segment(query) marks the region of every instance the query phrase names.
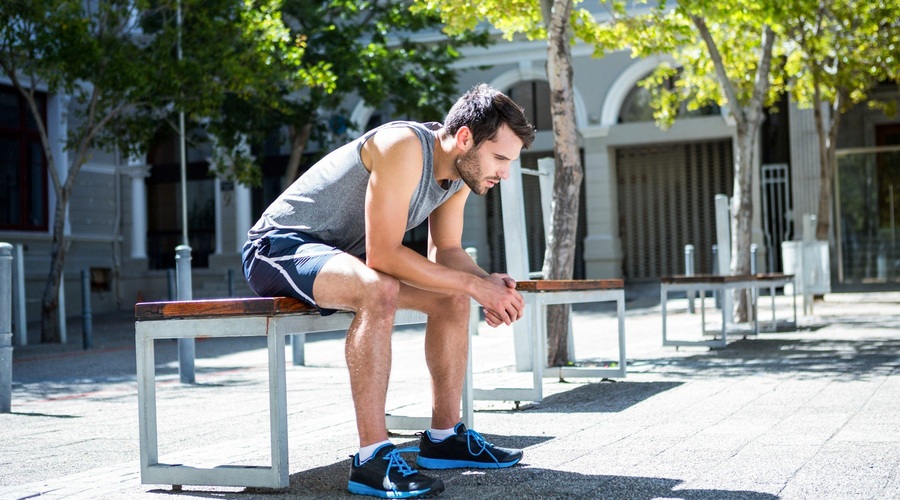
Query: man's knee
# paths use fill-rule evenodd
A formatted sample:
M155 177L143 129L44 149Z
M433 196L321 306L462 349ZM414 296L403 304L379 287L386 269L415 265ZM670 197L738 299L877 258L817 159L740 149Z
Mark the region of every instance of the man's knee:
M434 310L428 315L434 317L447 317L451 318L468 317L470 305L470 301L469 297L463 294L448 294L439 298L434 305Z
M396 311L397 307L400 288L400 282L396 279L390 276L380 273L375 273L372 279L365 282L361 288L362 298L361 302L363 308L375 313L392 314Z

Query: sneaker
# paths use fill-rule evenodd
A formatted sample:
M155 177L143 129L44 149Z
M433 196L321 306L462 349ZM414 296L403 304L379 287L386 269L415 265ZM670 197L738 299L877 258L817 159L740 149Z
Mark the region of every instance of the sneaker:
M477 432L466 428L464 424L460 423L454 427L456 434L441 441L432 440L429 430L423 433L420 442L420 451L416 463L420 467L431 469L470 468L503 468L513 466L523 458L523 450L499 448L488 442Z
M432 478L422 474L411 468L399 453L420 451L414 447L398 449L392 444L385 444L376 450L375 454L368 460L360 465L358 454L353 456L348 485L349 492L354 494L374 496L382 498L419 498L437 495L444 490L443 482L438 478Z

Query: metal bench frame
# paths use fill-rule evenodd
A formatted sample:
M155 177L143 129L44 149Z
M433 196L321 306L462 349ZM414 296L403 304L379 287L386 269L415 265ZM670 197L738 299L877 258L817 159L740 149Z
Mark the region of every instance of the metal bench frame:
M760 286L771 289L793 282L793 276L781 274L760 274L733 276L719 275L667 276L661 278L660 294L663 346L692 346L723 347L727 345L729 311L721 307L722 322L719 339L705 340L683 340L669 339L667 329L667 305L669 292L701 292L712 291L724 294L736 290L746 289L750 291L752 324L752 331L740 333L744 336L759 334L758 299ZM701 331L706 332L705 301L701 299ZM796 293L793 293L793 304L794 324L797 324L796 307ZM772 325L776 325L774 297L773 293L772 304Z
M351 313L339 312L329 316L321 316L295 299L281 298L234 299L140 304L136 305L136 349L141 470L141 479L144 484L197 485L285 488L289 483L285 357L285 336L300 332L307 333L346 330L354 317ZM168 464L159 462L157 422L155 360L154 341L163 339L216 337L222 338L261 336L267 337L271 455L271 466L220 466L204 468L180 464ZM149 310L153 306L164 307L168 305L189 310L192 305L210 307L207 317L153 317ZM243 315L216 313L215 306L237 301L252 304ZM424 322L425 315L412 311L397 311L394 325L417 324Z

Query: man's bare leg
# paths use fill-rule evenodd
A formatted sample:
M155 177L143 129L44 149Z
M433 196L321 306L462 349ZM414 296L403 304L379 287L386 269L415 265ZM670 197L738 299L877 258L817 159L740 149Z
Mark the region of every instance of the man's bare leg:
M430 300L424 301L422 291L415 291L415 295L420 304L428 305L425 344L425 355L432 381L432 416L431 427L435 429L448 429L454 427L460 420L460 404L467 362L468 344L469 298L462 295L427 294ZM403 304L401 307L414 307Z
M321 307L353 311L357 313L348 330L345 346L345 355L350 377L351 389L356 415L360 446L367 446L388 439L384 415L391 364L391 336L400 284L397 280L369 268L359 260L347 254L342 254L332 258L321 268L314 285L314 296Z
M428 315L425 345L426 360L432 379L432 428L451 428L459 421L461 397L468 352L468 326L469 298L461 295L449 295L417 289L401 283L389 276L374 271L352 256L344 254L334 257L325 264L317 276L314 287L314 296L321 307L354 311L356 315L348 330L345 349L361 447L388 439L384 416L391 364L391 335L393 328L394 314L398 308L418 310Z

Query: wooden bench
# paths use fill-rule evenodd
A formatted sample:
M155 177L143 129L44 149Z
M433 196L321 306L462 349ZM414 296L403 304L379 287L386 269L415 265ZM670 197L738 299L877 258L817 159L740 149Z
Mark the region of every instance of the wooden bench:
M531 369L533 380L531 387L519 388L473 389L471 397L477 400L528 401L540 402L543 398L543 379L547 358L546 306L560 304L616 302L618 326L616 335L618 352L616 366L607 368L580 366L553 367L552 370L558 370L560 377L570 377L625 378L626 372L625 330L624 324L625 308L624 282L620 279L593 279L591 280L545 280L521 281L517 283L517 288L524 296L526 317L520 323L531 325L530 339ZM467 386L472 387L470 368L467 378ZM598 339L607 332L596 332ZM571 350L574 354L574 345Z
M701 292L701 331L706 332L704 291L712 291L724 294L743 289L750 291L752 329L748 332L743 332L744 338L749 335L758 335L759 331L758 303L759 289L764 288L770 289L772 297L772 323L774 328L776 323L774 293L774 289L793 282L793 275L778 273L730 276L726 275L678 275L661 277L660 295L661 307L663 346L696 346L723 347L727 345L728 326L731 312L724 306L721 310L722 321L720 332L720 338L707 340L679 340L669 338L667 330L667 305L669 293L676 292ZM796 326L796 294L793 294L793 322Z
M289 485L285 359L285 335L346 330L354 316L349 312L339 312L329 316L320 316L315 309L293 298L277 297L169 302L139 303L135 305L139 427L142 483L149 484L195 485L285 488ZM267 338L271 451L271 466L225 466L202 468L179 464L160 463L158 455L154 341L161 339L246 337L263 336ZM412 311L397 311L395 325L424 323L425 315Z
M287 424L285 337L292 334L292 343L303 342L307 333L346 330L354 317L352 313L340 311L330 316L320 316L316 309L296 299L277 297L140 303L135 305L139 427L142 483L149 484L229 486L287 488L289 479ZM168 464L159 462L156 402L156 383L154 341L162 339L247 337L262 336L267 338L271 451L271 466L221 466L201 468L182 464ZM526 310L535 325L545 325L545 305L610 301L617 302L619 359L616 368L565 367L563 373L569 376L604 377L624 377L626 369L624 333L624 288L621 280L578 280L574 281L525 281L518 284L526 303ZM471 337L474 328L470 325L469 359L461 404L461 420L469 427L473 426L473 398L518 401L540 401L542 397L542 380L546 348L545 327L535 329L531 339L534 365L534 387L522 389L499 389L478 391L473 388ZM388 429L424 429L430 427L430 417L386 415ZM422 324L426 315L412 311L397 311L395 325Z

